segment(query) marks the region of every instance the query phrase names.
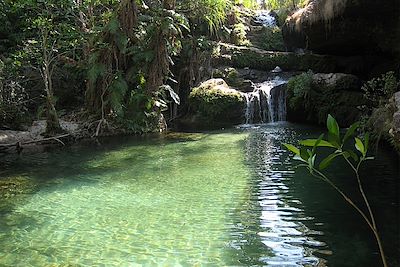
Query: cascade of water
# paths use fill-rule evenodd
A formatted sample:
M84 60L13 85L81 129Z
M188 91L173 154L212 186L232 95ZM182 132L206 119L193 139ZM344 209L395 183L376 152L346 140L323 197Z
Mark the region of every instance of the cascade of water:
M282 121L286 119L286 93L284 89L285 88L277 87L287 82L287 80L281 79L278 75L275 79L266 81L262 83L256 84L256 88L251 92L244 94L246 102L245 117L245 123L248 124L256 123L258 122L263 123L279 121Z
M260 24L264 26L265 27L272 27L276 26L276 19L275 17L271 15L271 11L267 10L259 10L256 15L255 18L255 22Z

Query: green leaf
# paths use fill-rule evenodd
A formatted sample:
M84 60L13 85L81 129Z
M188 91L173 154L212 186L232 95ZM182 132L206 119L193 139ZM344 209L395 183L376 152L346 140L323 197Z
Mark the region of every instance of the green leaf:
M350 126L346 132L346 133L343 139L343 145L353 134L354 136L355 131L356 131L360 124L359 122L356 122L354 123Z
M307 150L307 148L306 150L303 146L301 149L300 147L300 157L306 161L308 161L308 160L310 156Z
M355 140L355 146L358 151L364 156L365 156L365 148L363 143L360 139L356 137Z
M321 134L315 143L312 150L312 154L315 154L316 150L316 149L322 140L322 139L324 136L324 134Z
M292 158L295 160L301 161L306 163L308 162L304 160L298 155L296 155Z
M283 143L284 146L290 151L296 154L296 155L300 155L300 150L296 147L290 144Z
M336 148L340 149L341 147L340 141L341 141L339 137L339 136L333 134L329 132L328 135L328 139L327 137L328 142L334 146Z
M315 154L313 155L308 158L308 162L310 171L314 168L316 156Z
M329 113L327 120L327 126L329 133L330 133L335 136L339 138L340 138L339 131L339 127L337 122Z
M345 153L346 153L356 162L358 162L359 159L358 156L354 151L350 150L346 150Z
M324 140L320 140L318 143L318 139L304 139L306 140L301 140L299 143L302 145L310 147L318 146L319 147L329 147L336 148L336 146Z
M322 170L328 167L333 160L334 159L338 156L342 154L339 153L334 153L327 156L324 160L323 159L319 165L319 169Z

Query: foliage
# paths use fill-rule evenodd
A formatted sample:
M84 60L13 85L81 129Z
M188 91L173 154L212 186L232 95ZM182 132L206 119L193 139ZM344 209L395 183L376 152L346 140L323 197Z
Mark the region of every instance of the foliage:
M391 96L397 91L398 91L400 83L397 79L394 72L391 71L381 75L381 77L374 78L366 82L362 87L363 93L364 91L364 96L370 104L370 107L378 107L386 103Z
M369 134L365 134L364 138L354 136L359 126L359 122L353 123L342 137L339 126L335 119L330 115L328 115L327 122L328 135L324 140L324 134L321 134L318 139L310 139L302 140L298 143L302 146L299 148L290 144L283 144L288 150L295 154L294 159L302 163L298 166L307 168L313 176L327 183L337 191L363 218L373 233L378 244L383 265L386 267L387 265L382 245L381 239L379 235L375 219L367 197L364 191L359 173L361 165L370 160L375 159L368 156L369 140ZM337 158L342 158L346 161L353 171L356 177L360 194L369 213L364 212L351 198L329 179L323 171ZM316 150L321 147L329 148L332 152L326 157L320 161L317 157L321 154ZM354 148L347 148L346 144L352 140Z
M292 14L292 13L300 8L301 8L305 7L308 2L308 0L267 0L265 1L264 1L267 8L274 11L278 14L279 20L280 25L282 25L285 21L288 15Z
M281 30L279 27L275 26L276 27L263 27L261 34L262 43L261 41L260 43L260 48L270 51L285 51L285 47Z
M246 37L247 31L249 30L247 26L246 26L242 23L238 23L234 25L232 30L231 33L231 42L236 45L242 45L246 46L250 44Z
M211 33L211 35L218 36L226 19L226 14L228 10L232 7L232 2L229 0L202 0L196 1L186 0L182 0L177 2L177 11L185 15L189 21L191 26L191 32L197 32L204 35Z
M391 98L395 92L399 90L400 83L397 79L394 72L390 71L368 81L362 86L362 90L364 93L364 97L367 101L365 105L360 105L360 108L363 113L361 123L362 130L371 132L372 141L377 144L383 138L394 144L393 140L389 134L389 131L392 127L393 115L396 111L396 107Z
M46 111L51 110L53 115L57 115L56 107L61 108L60 103L81 103L85 98L86 119L99 121L100 129L108 124L107 120L116 122L119 126L141 132L157 127L157 119L171 102L178 102L175 93L167 88L179 89L186 84L181 81L187 79L188 88L194 86L205 76L199 73L208 71L205 67L210 64L210 55L213 45L211 41L219 39L227 30L227 15L235 5L255 6L256 1L210 0L151 1L123 0L82 0L72 1L68 0L30 1L17 0L0 2L0 22L4 26L0 31L0 51L5 53L4 58L12 61L14 80L23 88L30 105L28 109L33 115L42 109ZM241 39L243 33L241 25L237 25L236 30ZM78 100L65 100L73 94ZM77 73L87 73L86 79ZM172 68L178 61L179 69Z
M28 111L26 106L28 97L25 91L24 87L21 86L19 82L14 79L14 74L10 68L6 66L4 62L0 58L0 125L5 126L11 128L20 128L22 123L29 120Z
M259 7L258 1L254 0L234 0L234 4L237 5L242 5L246 8L251 9L258 9Z
M287 86L288 90L291 94L291 96L289 99L289 104L292 109L295 109L296 107L303 106L307 110L312 105L311 101L311 89L313 72L310 70L308 71L296 76L291 78L288 82Z

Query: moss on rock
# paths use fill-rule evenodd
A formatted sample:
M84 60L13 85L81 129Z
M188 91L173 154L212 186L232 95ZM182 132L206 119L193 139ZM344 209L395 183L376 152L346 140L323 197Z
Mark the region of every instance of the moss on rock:
M287 99L288 105L288 120L308 122L319 124L324 124L328 114L332 114L342 126L348 126L352 123L360 118L361 113L358 107L366 102L360 89L361 85L359 79L353 75L339 73L323 74L314 74L310 72L293 77L288 84L288 95Z
M238 91L229 87L225 81L221 79L211 79L198 86L200 87L193 88L189 96L190 108L190 113L196 121L208 124L221 124L232 125L241 123L243 119L243 113L245 102L244 96Z

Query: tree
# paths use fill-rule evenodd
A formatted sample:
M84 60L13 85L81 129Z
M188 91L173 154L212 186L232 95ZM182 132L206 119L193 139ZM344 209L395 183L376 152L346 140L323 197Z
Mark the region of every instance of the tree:
M51 135L59 133L63 131L60 125L59 118L55 106L55 101L53 81L54 70L62 57L72 52L73 48L78 38L78 34L74 26L74 12L72 3L69 1L54 1L43 3L27 3L23 6L26 10L30 10L30 15L26 18L28 26L26 30L30 32L28 39L24 41L25 59L32 69L37 70L42 78L45 93L46 111L47 116L46 123L46 134Z

